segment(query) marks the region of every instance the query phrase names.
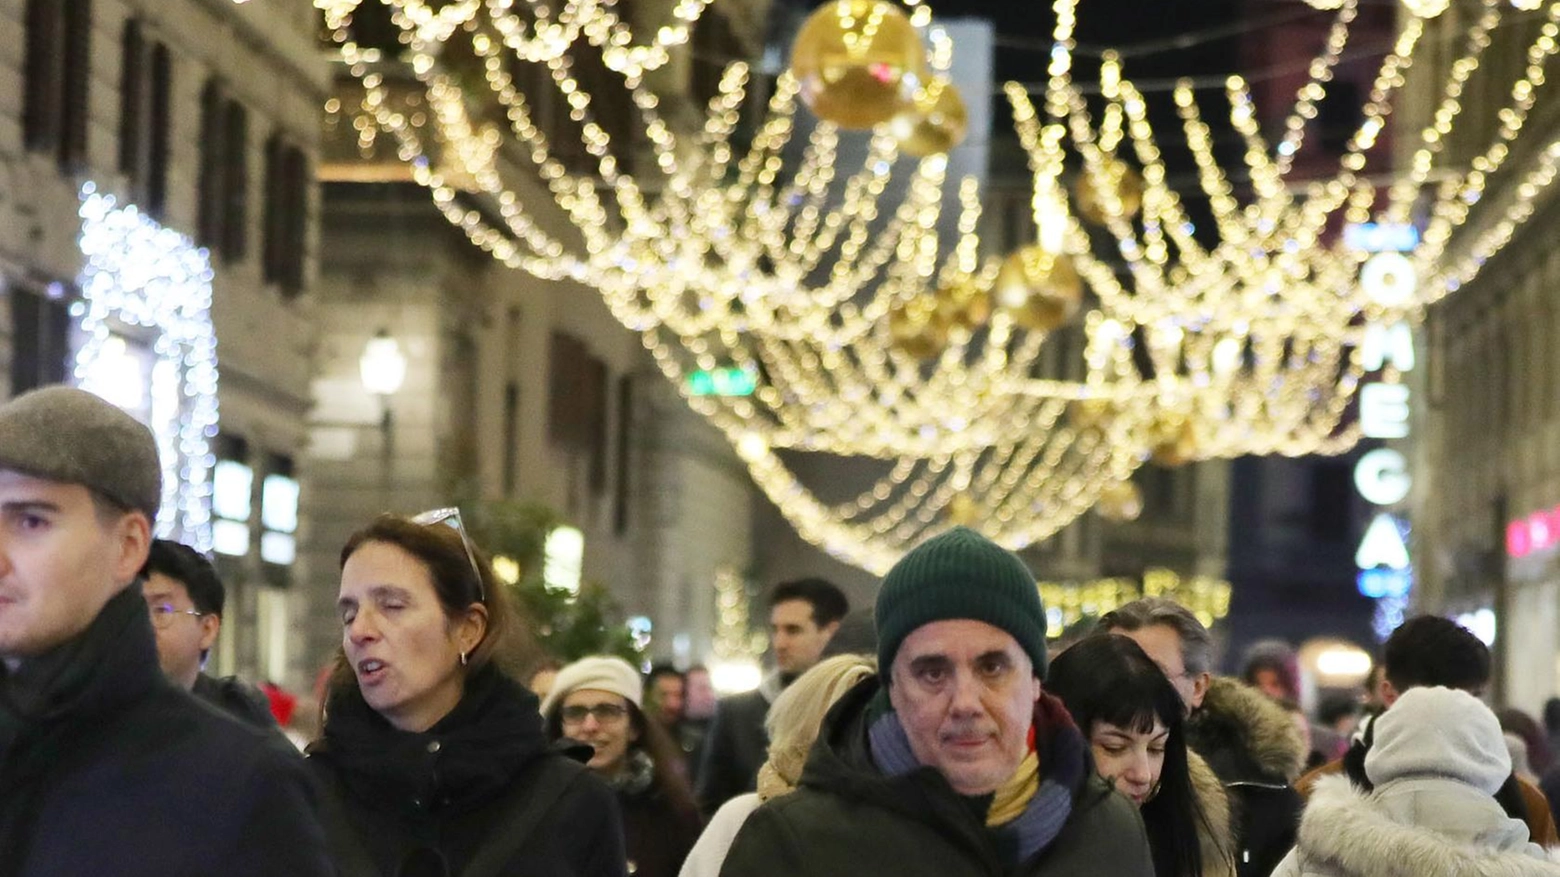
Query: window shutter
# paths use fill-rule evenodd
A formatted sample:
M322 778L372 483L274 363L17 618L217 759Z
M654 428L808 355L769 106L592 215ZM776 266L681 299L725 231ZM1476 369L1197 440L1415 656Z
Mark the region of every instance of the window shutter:
M247 110L238 101L229 101L226 110L226 128L224 139L226 146L226 165L223 176L226 182L225 214L222 223L223 228L222 245L225 256L230 260L240 260L247 255L249 194Z
M64 7L65 50L63 62L63 109L60 134L59 165L66 173L76 173L85 170L88 164L88 141L90 122L90 88L92 63L91 42L92 20L90 0L66 0Z
M53 148L58 141L59 111L60 106L61 10L56 0L28 0L25 16L25 56L24 65L25 87L23 114L24 142L27 150L44 151Z
M224 215L223 175L225 168L224 136L226 128L223 116L224 103L220 86L213 78L203 88L201 97L200 136L199 144L200 156L197 198L196 238L199 244L214 250L219 249L222 239L222 222Z
M267 283L279 282L281 274L279 254L281 249L280 241L282 212L280 203L283 193L281 176L282 148L279 136L274 134L267 140L264 151L264 202L262 222L262 280Z
M139 20L131 19L126 22L122 37L122 62L120 91L119 170L136 183L142 182L143 170L141 163L144 152L143 136L144 102L146 89L144 80L145 72L144 66L145 45Z
M170 148L172 63L170 52L165 44L157 43L151 53L151 87L149 121L150 125L146 184L145 209L152 216L159 219L163 217L166 204L168 161Z

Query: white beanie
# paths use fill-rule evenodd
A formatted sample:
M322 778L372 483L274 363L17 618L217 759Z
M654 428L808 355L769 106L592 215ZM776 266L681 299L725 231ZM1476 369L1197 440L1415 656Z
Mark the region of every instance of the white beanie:
M541 704L541 713L549 719L569 693L581 689L598 690L618 695L628 700L638 709L642 706L643 685L639 672L625 660L610 656L589 656L567 665L559 671L548 694Z
M1372 743L1365 757L1365 775L1376 785L1411 776L1447 777L1475 787L1491 795L1500 789L1511 772L1511 760L1498 719L1484 703L1465 691L1440 687L1414 687L1402 694L1374 723Z

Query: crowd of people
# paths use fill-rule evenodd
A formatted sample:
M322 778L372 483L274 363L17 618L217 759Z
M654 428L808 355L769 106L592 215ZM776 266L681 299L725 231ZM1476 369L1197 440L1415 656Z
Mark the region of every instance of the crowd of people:
M1488 648L1467 630L1439 616L1412 617L1387 639L1364 699L1329 700L1313 721L1301 712L1293 653L1271 642L1254 647L1239 678L1215 675L1215 639L1191 611L1166 598L1143 598L1103 615L1095 630L1061 648L1047 640L1047 617L1032 575L1019 557L961 526L913 548L884 577L871 612L852 612L845 594L821 578L780 583L767 596L774 669L755 690L717 700L704 668L638 667L615 655L539 660L528 628L454 510L369 520L341 548L336 605L342 638L324 686L318 726L300 753L276 726L277 702L236 680L209 677L202 668L220 633L224 589L213 567L195 550L151 535L163 492L156 443L144 426L94 395L54 386L0 404L0 875L347 875L351 877L748 877L826 875L1120 875L1124 877L1303 877L1560 875L1551 740L1560 735L1560 700L1539 721L1480 701L1492 673Z

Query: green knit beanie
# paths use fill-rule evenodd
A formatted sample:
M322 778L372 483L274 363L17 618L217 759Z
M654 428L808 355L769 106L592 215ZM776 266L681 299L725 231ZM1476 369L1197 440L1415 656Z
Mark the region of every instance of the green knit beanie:
M1046 620L1035 580L1026 566L1016 555L968 528L956 527L917 546L897 562L886 575L876 600L875 617L877 627L880 671L888 674L902 641L917 628L935 621L961 619L982 621L1009 633L1030 657L1036 674L1043 677L1047 667Z

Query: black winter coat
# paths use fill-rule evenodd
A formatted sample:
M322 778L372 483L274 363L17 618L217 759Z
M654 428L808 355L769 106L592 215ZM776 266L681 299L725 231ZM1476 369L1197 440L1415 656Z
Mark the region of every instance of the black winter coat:
M244 722L264 729L277 730L278 726L265 697L260 691L235 677L215 678L200 672L191 693L197 698L203 700Z
M1293 785L1307 753L1290 716L1266 695L1235 680L1217 676L1212 683L1202 705L1187 723L1187 745L1205 760L1219 778L1228 793L1234 830L1236 877L1268 877L1294 845L1303 802Z
M1079 737L1077 781L1071 788L1071 810L1058 834L1026 860L1011 866L996 834L985 826L969 798L958 795L939 772L925 766L899 776L886 776L875 766L868 739L868 705L880 689L874 677L851 689L831 710L809 755L797 791L770 800L751 814L736 835L720 871L721 877L1062 877L1154 877L1153 865L1143 824L1134 806L1095 774ZM1037 707L1037 732L1041 726L1041 709ZM1054 708L1066 716L1058 701Z
M706 816L711 815L731 797L756 790L757 773L767 757L768 742L765 721L773 695L761 689L729 696L720 700L704 741L696 784L696 799Z
M437 868L421 871L429 860L442 860L450 875L534 877L622 877L627 873L623 831L615 794L582 765L548 745L536 696L492 667L473 672L457 708L424 733L398 731L365 702L355 685L336 692L329 699L323 738L310 747L308 761L327 787L326 829L341 877L392 877L412 873L443 873Z
M154 635L138 584L114 596L81 636L46 655L26 661L12 674L0 669L0 876L17 877L108 875L115 877L277 877L323 877L332 873L316 811L318 800L302 759L279 734L251 728L199 701L166 679L158 664Z
M697 813L682 811L666 796L653 787L639 793L619 792L619 798L626 837L631 873L637 877L676 877L686 856L698 838L702 825Z

